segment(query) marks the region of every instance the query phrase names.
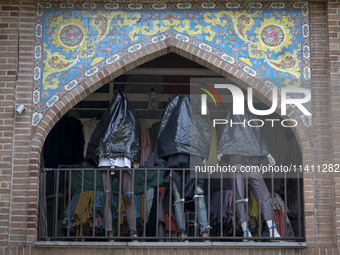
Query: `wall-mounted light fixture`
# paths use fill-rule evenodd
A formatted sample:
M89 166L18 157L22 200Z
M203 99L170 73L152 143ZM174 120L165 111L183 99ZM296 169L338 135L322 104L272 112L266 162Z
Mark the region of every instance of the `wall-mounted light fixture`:
M158 105L157 96L156 92L154 92L154 88L152 88L150 93L149 96L148 109L152 111L154 111L158 109Z
M24 113L26 110L27 112L27 109L23 104L19 104L16 108L15 113L16 111L16 114L20 115Z

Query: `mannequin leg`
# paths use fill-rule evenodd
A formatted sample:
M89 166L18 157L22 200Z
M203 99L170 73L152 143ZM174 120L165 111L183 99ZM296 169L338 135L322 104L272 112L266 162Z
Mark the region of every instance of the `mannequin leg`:
M132 175L131 171L126 170L122 170L122 177L121 181L122 185L122 193L127 215L127 221L128 223L131 236L136 236L136 212L134 200L134 193L132 185Z
M246 237L252 237L247 225L247 213L245 209L245 202L241 200L246 198L245 197L245 184L246 186L244 175L240 173L237 173L235 177L236 178L235 183L236 187L233 189L235 190L236 208L237 214L240 221L243 232L243 236Z
M207 237L208 229L209 227L207 219L207 211L205 202L204 197L204 193L203 189L199 186L197 186L195 194L195 202L197 205L197 219L199 224L200 230L200 234L205 237Z
M262 173L258 173L254 172L255 173L249 173L249 184L252 191L256 199L261 206L261 210L263 218L266 222L270 231L270 237L280 237L280 236L272 220L273 219L272 212L272 203L269 192L261 174Z
M179 191L174 181L173 183L173 187L172 192L174 196L174 203L175 207L174 208L176 220L178 226L181 232L181 234L186 235L186 223L184 218L184 215L182 215L183 207L183 202L185 202L181 200L181 196Z
M112 214L111 210L112 192L111 194L112 186L112 182L113 178L110 173L110 172L105 171L101 171L101 178L104 195L104 207L103 211L105 223L105 231L107 236L112 237L113 237L112 226Z

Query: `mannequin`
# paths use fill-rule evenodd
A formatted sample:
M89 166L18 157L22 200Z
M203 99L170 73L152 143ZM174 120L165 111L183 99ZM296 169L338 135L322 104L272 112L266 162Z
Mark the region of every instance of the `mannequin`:
M159 149L158 147L159 156L166 159L166 168L187 168L196 166L202 166L206 161L209 155L210 133L209 116L200 116L200 106L190 107L195 101L190 102L190 95L177 95L170 98L163 117L159 133ZM173 171L165 177L165 183L170 183L170 175L173 180L172 185L172 189L174 205L174 210L177 224L181 232L181 237L184 242L187 236L185 220L183 217L184 204L186 199L190 200L193 199L197 208L197 215L198 223L202 237L208 237L208 232L209 226L207 220L207 211L204 196L205 178L198 178L196 183L195 178L191 178L189 171L185 172L184 181L182 171ZM182 190L183 180L185 184L185 191Z
M275 160L268 151L268 149L259 127L249 127L251 126L235 123L247 123L249 120L254 118L250 112L246 109L244 115L232 115L232 107L228 113L227 117L228 123L233 122L233 125L225 125L219 143L217 152L218 154L218 160L224 164L229 164L235 166L237 170L241 170L241 166L252 165L260 165L261 158L266 157L271 165L275 165ZM245 207L245 203L249 203L245 193L246 177L248 178L248 184L258 202L261 206L262 219L266 221L270 234L270 237L280 237L273 220L270 195L261 173L257 172L248 172L248 173L237 171L235 175L235 183L236 187L234 187L236 207L237 214L240 221L244 237L252 237L247 225L247 213Z
M119 91L115 91L113 99L109 107L102 117L98 125L92 135L89 143L86 160L95 164L102 168L128 168L120 171L106 170L101 171L101 178L104 195L104 206L105 232L109 240L113 240L111 203L112 199L112 182L114 178L118 178L120 182L122 195L127 214L127 220L131 237L136 239L136 211L134 201L134 190L131 170L126 170L132 167L137 167L140 160L140 124L136 114L131 107L129 102L125 95Z

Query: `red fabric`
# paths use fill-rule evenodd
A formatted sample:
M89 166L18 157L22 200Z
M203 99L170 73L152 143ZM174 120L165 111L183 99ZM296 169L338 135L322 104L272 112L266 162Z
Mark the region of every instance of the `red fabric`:
M180 232L179 228L177 224L175 215L172 211L171 216L171 231L174 232ZM169 220L169 214L165 214L165 230L169 231L170 227ZM159 188L160 194L161 192L162 201L164 201L164 188L163 186ZM164 209L164 205L163 203L163 207Z
M145 163L146 162L151 150L151 144L148 129L147 124L144 120L140 120L141 130L141 154L140 165L144 165Z
M282 199L280 198L278 194L275 193L274 196L273 204L274 210L274 222L276 226L276 228L281 237L282 237L286 236L285 221L285 215L281 205L280 207L280 202L283 203ZM272 194L270 194L271 196L272 198Z

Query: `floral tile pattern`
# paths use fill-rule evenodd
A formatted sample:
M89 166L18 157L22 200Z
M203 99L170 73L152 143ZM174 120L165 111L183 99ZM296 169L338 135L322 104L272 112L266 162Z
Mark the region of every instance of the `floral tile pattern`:
M62 98L64 93L73 89L83 80L128 54L139 50L145 46L156 43L170 37L178 39L196 46L203 50L215 55L252 76L262 80L266 86L310 88L310 55L308 2L280 2L271 3L253 2L247 6L242 2L222 3L123 3L42 3L38 4L36 27L36 35L33 100L34 103L32 125L36 127L48 108ZM304 125L310 126L310 119L303 118ZM295 98L300 95L290 95ZM305 106L310 109L310 104Z

